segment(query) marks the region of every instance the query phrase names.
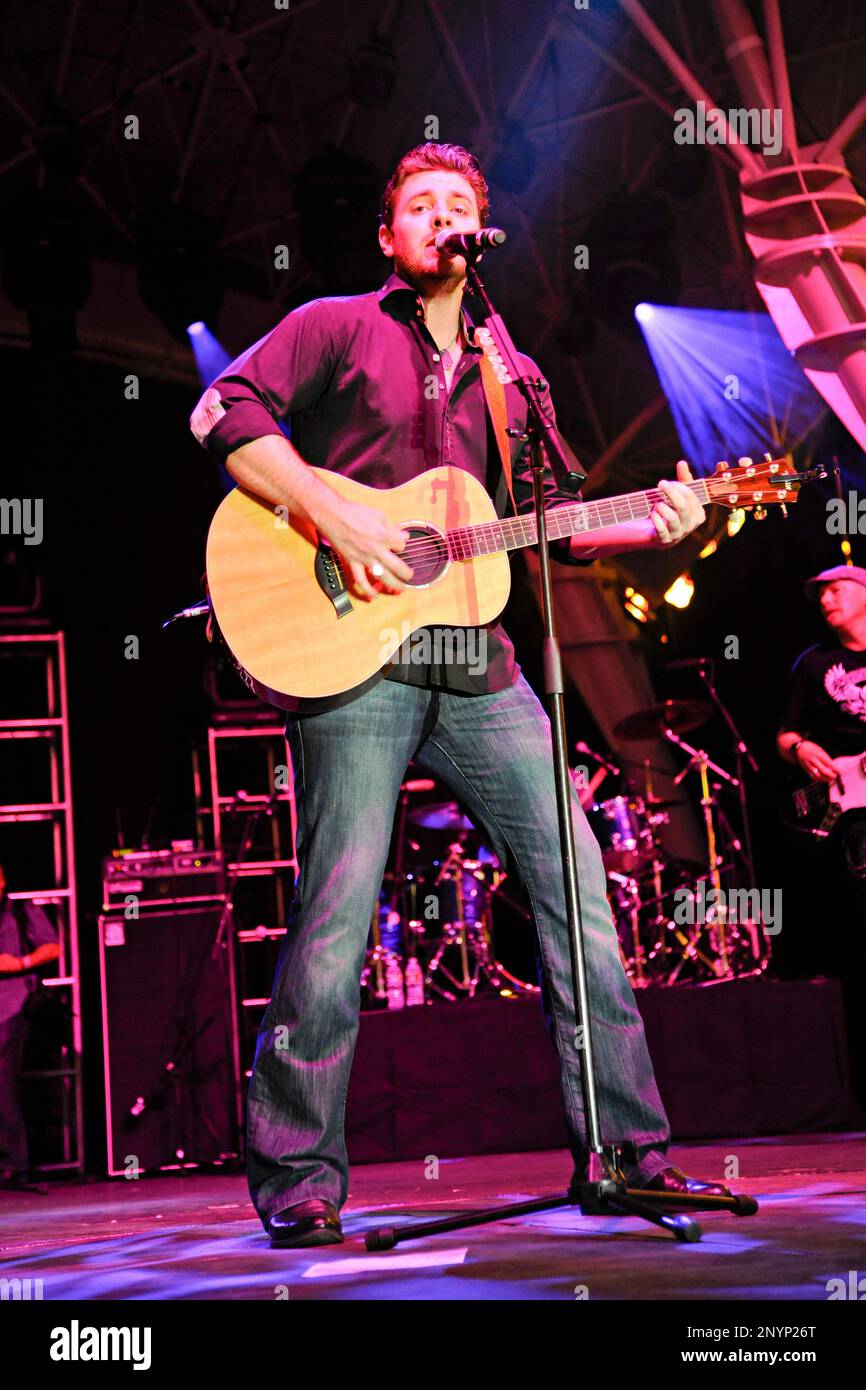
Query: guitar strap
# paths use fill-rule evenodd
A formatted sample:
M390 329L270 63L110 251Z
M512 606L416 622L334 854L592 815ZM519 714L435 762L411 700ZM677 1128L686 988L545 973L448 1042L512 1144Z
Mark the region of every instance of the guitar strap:
M481 378L488 410L495 434L504 476L515 515L518 511L513 492L511 459L509 438L507 432L507 409L504 386L485 351L480 360ZM560 433L559 440L568 462L569 467L583 479L588 476L576 456Z
M507 433L507 408L504 387L485 351L480 360L481 379L488 411L496 439L502 467L513 509L516 516L517 508L513 491L510 445Z

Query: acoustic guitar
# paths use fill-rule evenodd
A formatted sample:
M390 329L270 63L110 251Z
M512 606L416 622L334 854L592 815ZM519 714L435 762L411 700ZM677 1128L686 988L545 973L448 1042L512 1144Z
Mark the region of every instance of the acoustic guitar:
M336 552L312 527L239 486L229 493L218 508L209 530L206 565L209 595L217 625L245 682L265 701L286 708L299 700L341 695L363 685L393 658L399 647L417 629L431 627L479 627L492 623L504 609L510 590L509 552L538 543L535 513L499 519L485 487L466 470L446 465L426 472L394 489L371 488L339 474L316 468L319 478L346 500L378 508L409 537L400 556L414 572L406 591L368 601L353 591ZM798 473L789 458L757 463L744 459L737 468L720 463L712 475L687 484L701 503L758 509L796 501L800 484L825 474L819 469ZM546 524L551 539L592 532L617 523L648 517L663 494L656 488L597 501L560 504L546 510Z

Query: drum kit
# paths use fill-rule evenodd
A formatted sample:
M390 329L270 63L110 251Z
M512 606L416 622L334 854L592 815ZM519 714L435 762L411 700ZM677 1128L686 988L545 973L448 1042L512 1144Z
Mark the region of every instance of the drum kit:
M409 800L434 791L437 783L425 777L403 783L399 807L393 868L386 873L380 897L378 917L374 917L361 985L369 1004L385 1002L388 995L387 970L395 955L420 964L425 998L466 999L490 990L506 997L538 992L539 986L521 976L531 973L530 953L525 949L532 936L530 912L505 891L506 875L493 851L484 844L473 824L455 802L426 802L412 807ZM515 956L515 974L498 957L510 950Z
M769 943L759 921L729 920L724 909L723 875L743 869L742 845L725 817L718 794L722 782L739 789L741 782L681 737L709 720L713 708L705 700L669 700L628 715L613 728L619 741L640 742L662 738L686 754L689 762L673 780L677 786L693 771L699 778L707 860L679 860L664 850L659 833L670 823L669 811L683 800L655 795L652 774L659 769L643 759L641 791L610 761L581 742L576 747L596 761L599 769L589 781L586 767L571 769L573 786L600 848L607 881L607 895L618 936L623 965L634 988L716 982L762 973L769 963ZM388 968L402 958L423 982L423 999L469 1000L486 991L514 998L539 991L530 912L510 891L509 876L457 802L419 800L437 789L434 780L422 776L402 785L392 853L371 929L361 986L368 1008L389 1002ZM597 802L594 792L609 772L625 782L622 793ZM700 911L709 887L719 890L709 911Z

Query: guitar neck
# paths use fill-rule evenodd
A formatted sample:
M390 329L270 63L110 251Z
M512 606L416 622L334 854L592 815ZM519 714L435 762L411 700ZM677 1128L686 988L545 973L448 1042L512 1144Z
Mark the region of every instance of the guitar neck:
M599 501L559 505L546 509L546 524L549 538L553 540L591 532L625 522L648 518L656 504L666 499L660 489L656 488L604 499ZM535 512L492 522L448 530L446 537L452 558L460 560L500 551L511 551L537 544L538 537ZM711 499L706 480L696 480L686 485L703 505Z

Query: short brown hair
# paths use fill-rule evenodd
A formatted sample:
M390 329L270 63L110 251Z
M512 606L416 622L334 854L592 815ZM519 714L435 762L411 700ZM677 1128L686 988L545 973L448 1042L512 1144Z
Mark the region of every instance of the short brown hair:
M401 183L412 174L424 170L442 168L459 173L467 180L473 189L478 207L481 226L486 225L489 212L489 193L488 186L476 157L460 145L429 141L413 148L400 159L386 186L381 200L380 221L390 229L393 219L395 195Z

